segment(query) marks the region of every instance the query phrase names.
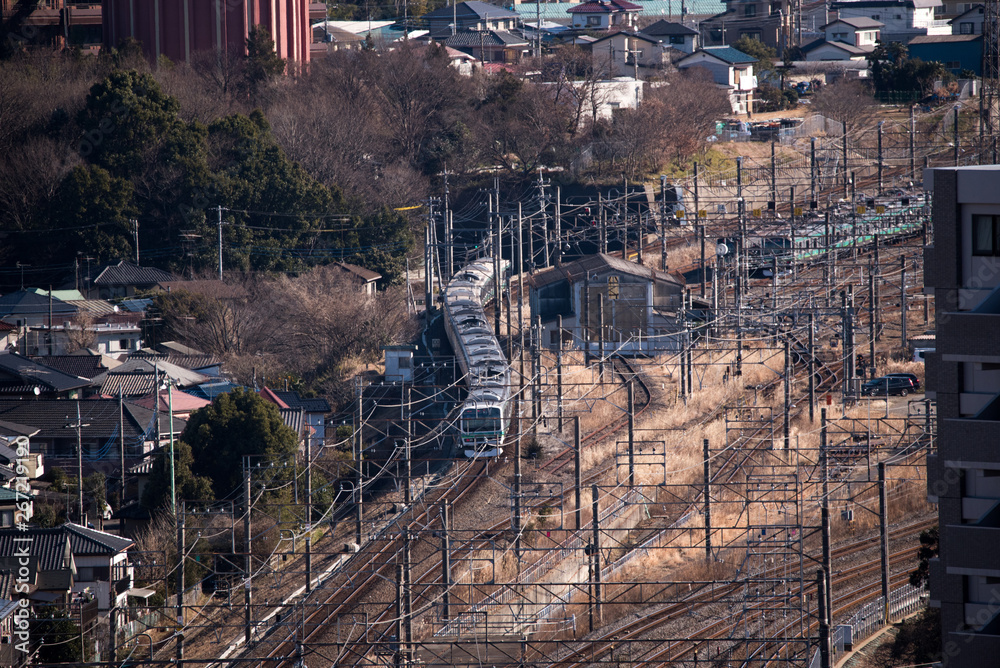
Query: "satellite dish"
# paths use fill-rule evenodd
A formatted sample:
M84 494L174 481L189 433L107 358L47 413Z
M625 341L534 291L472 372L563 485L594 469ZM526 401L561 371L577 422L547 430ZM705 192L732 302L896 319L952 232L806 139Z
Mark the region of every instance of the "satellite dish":
M729 252L729 247L723 243L718 243L715 250L717 256L721 257L727 255Z

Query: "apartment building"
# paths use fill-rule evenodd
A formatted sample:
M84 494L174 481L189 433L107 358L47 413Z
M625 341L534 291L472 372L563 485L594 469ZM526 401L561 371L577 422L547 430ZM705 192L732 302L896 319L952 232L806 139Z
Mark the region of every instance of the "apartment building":
M925 170L925 186L933 195L933 244L925 249L925 283L936 299L936 353L927 356L927 393L937 401L937 451L928 457L928 498L939 505L941 555L930 564L931 605L941 609L942 645L948 668L993 665L1000 653L1000 554L995 547L1000 543L1000 164Z

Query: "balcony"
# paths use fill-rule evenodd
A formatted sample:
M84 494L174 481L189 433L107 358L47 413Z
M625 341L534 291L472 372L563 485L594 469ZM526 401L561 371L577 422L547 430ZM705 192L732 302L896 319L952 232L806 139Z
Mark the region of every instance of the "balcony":
M960 467L964 464L980 463L1000 465L1000 444L1000 431L1000 421L991 419L952 419L944 419L939 434L940 445L937 453L943 467ZM991 407L998 402L994 400L987 408Z
M945 361L960 361L949 359L949 356L964 356L981 358L975 361L1000 361L996 342L1000 336L1000 314L975 312L952 311L940 315L937 337L938 345L937 350Z
M947 564L947 573L958 574L972 570L994 576L1000 576L1000 554L995 550L1000 541L1000 527L991 527L976 525L946 525L942 540L947 540L948 550L950 554Z

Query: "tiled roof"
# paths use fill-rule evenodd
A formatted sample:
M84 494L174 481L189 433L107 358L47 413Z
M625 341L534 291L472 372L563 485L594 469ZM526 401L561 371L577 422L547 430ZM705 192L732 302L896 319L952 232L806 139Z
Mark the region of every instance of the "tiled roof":
M99 355L57 355L53 356L33 356L29 358L33 361L42 364L68 375L82 378L91 379L109 369L103 363L103 357Z
M731 64L737 64L756 63L757 59L741 52L734 48L727 46L719 46L715 47L706 47L699 49L683 60L696 56L700 53L708 54L725 62Z
M679 23L664 20L660 20L642 29L641 32L646 35L655 36L682 35L699 35L698 31Z
M659 38L654 36L650 36L643 33L638 33L626 31L618 31L620 32L611 33L598 39L594 43L596 44L606 40L613 39L620 36L625 36L629 38L642 41L653 44L660 44L662 40Z
M68 374L46 365L34 361L17 353L5 352L0 352L0 393L23 393L23 389L27 386L29 393L33 387L39 387L42 391L53 392L65 392L86 387L93 383L88 379Z
M0 573L0 598L5 599L11 599L12 597L14 580L15 580L14 572L9 570L2 570Z
M5 420L0 420L0 435L13 437L20 436L32 436L38 433L38 428Z
M158 395L160 400L160 411L163 412L169 411L172 403L172 410L176 413L189 413L212 403L207 400L179 390L174 389L171 393L167 390L160 390ZM132 402L136 405L149 409L154 409L154 398L151 393Z
M879 28L884 26L883 22L867 17L847 17L843 18L840 18L820 27L820 31L829 26L839 22L844 23L858 29Z
M8 332L16 330L17 326L14 324L8 323L0 320L0 332Z
M983 34L952 34L950 35L919 35L910 40L909 44L925 44L948 43L968 42L982 40Z
M305 409L307 413L327 413L332 410L326 399L320 398L302 398L297 392L291 391L274 391L274 394L286 404L290 408L301 408Z
M474 0L469 0L465 2L459 2L456 7L446 6L424 15L424 19L446 19L450 20L457 15L458 20L469 19L491 19L518 18L518 14L500 6Z
M274 391L269 388L265 387L258 393L262 398L276 405L281 409L286 409L290 407L279 397L278 397Z
M340 262L336 264L342 269L358 277L367 282L370 281L376 281L382 278L382 275L368 269L352 264Z
M0 317L13 318L20 316L47 316L49 312L49 299L30 291L21 290L0 297ZM76 315L79 309L75 306L54 298L51 305L54 324Z
M118 312L115 306L108 302L103 300L87 299L82 300L66 300L65 303L70 304L78 308L81 312L85 312L92 316L98 317L109 316Z
M120 365L103 376L95 377L94 382L104 383L106 376L135 372L143 372L154 376L154 369L158 369L161 378L168 377L178 384L181 388L197 385L207 381L209 377L168 362L162 361L155 362L147 358L131 356Z
M642 10L643 6L624 0L591 0L566 10L571 14L582 13L604 13L627 12L637 12Z
M12 503L17 501L28 500L32 498L31 496L5 487L0 487L0 503Z
M155 348L158 352L164 353L168 355L172 354L191 355L206 355L203 351L188 346L176 341L167 341L156 345Z
M67 523L60 526L69 534L71 549L74 555L115 554L129 548L134 544L132 540L94 529L86 527L73 523Z
M220 361L218 357L206 354L202 355L189 355L171 354L166 357L167 362L183 368L195 371L220 365Z
M467 47L522 45L527 45L528 41L507 31L491 31L461 30L441 41L446 45L454 47Z
M17 555L26 548L29 554L37 563L35 571L56 571L68 568L67 557L67 543L69 535L60 527L46 529L38 528L30 528L26 530L12 529L0 529L0 566L5 570L16 566Z
M149 267L141 267L123 260L116 264L106 266L94 280L94 285L154 285L162 281L172 281L176 278L171 274L160 269Z
M157 378L154 372L134 371L132 372L114 372L103 374L103 380L100 386L100 394L107 397L116 397L120 395L127 397L135 397L148 395L155 391ZM162 372L158 378L162 382L164 378Z
M83 426L79 429L82 438L88 441L100 441L117 437L119 430L119 405L117 399L93 399L80 401L49 399L18 400L0 399L0 420L27 425L38 428L38 438L63 439L71 437L75 431L67 426L75 424L78 405ZM150 412L126 403L124 407L125 438L135 443L151 426L151 418L146 419ZM144 414L136 413L144 410Z

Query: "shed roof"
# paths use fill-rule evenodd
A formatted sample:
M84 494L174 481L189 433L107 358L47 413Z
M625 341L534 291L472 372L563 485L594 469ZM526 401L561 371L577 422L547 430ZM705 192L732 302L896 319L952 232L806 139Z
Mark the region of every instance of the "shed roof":
M565 11L572 14L634 12L640 12L643 8L642 6L625 0L591 0L575 6L572 6Z
M519 14L499 6L475 0L468 0L453 6L445 6L424 15L424 19L444 19L451 20L456 17L460 20L473 18L481 20L487 18L493 19L512 18L518 18Z
M655 36L686 35L699 35L698 31L682 24L661 19L642 29L641 32L646 35Z
M176 280L175 276L163 270L151 267L142 267L122 260L118 263L104 267L94 280L94 285L154 285L162 281L171 281Z
M0 352L0 392L13 393L29 393L35 386L47 392L65 392L90 386L93 382L89 379L65 373L45 364L34 361L29 358L13 352Z
M682 285L684 284L673 275L625 260L621 258L606 254L595 254L540 272L529 278L529 283L535 288L565 280L572 282L583 280L586 276L608 272L616 272L649 280L664 281Z

